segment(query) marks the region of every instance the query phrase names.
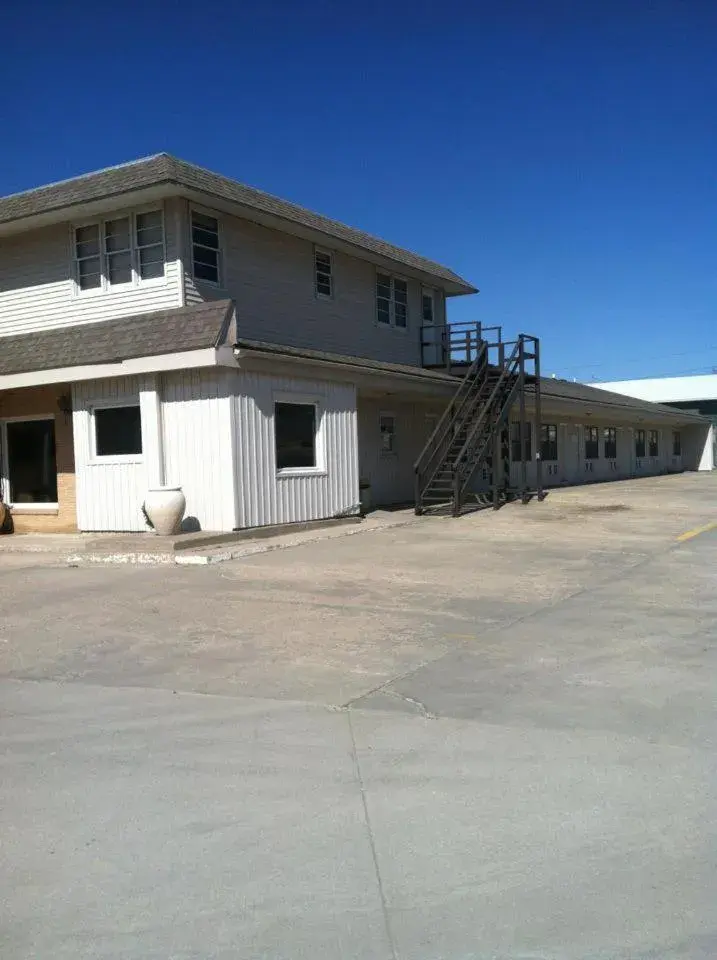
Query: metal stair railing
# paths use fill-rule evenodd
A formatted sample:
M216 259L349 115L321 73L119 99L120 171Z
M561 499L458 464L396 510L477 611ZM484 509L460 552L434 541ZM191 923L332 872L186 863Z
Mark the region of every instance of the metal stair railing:
M455 515L460 511L465 491L475 472L486 460L491 453L497 437L507 421L511 408L519 392L524 385L524 339L521 334L511 354L505 361L500 376L483 408L452 465L454 480L453 511ZM494 471L498 465L493 464Z
M489 368L487 344L483 341L451 400L414 464L415 480L415 494L416 512L421 512L423 497L446 459L455 437L470 419L485 385Z

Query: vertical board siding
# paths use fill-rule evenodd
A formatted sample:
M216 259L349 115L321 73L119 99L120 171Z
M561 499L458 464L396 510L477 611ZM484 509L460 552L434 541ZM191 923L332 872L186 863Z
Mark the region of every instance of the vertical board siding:
M92 407L97 404L118 402L139 403L140 391L145 385L142 377L124 377L73 384L73 425L77 487L77 506L78 528L83 531L141 531L146 529L142 509L148 483L145 451L137 462L125 463L93 461L91 454Z
M231 425L231 407L230 386L234 376L229 372L214 370L188 370L164 375L162 379L162 418L164 449L164 481L166 485L181 485L186 499L185 527L213 531L231 531L236 525L233 444Z
M247 527L321 519L358 511L359 501L355 386L346 384L246 373L234 375L236 441L237 496L240 526ZM303 476L277 476L274 424L274 397L278 393L316 398L320 406L320 431L322 436L326 470L319 474Z
M191 246L189 242L189 204L185 207L186 229L182 232L185 255L185 296L187 304L229 296L236 300L239 337L247 338L413 365L420 365L421 283L408 277L409 321L406 331L380 325L376 321L376 267L371 263L338 251L333 252L334 297L329 300L316 299L314 291L314 243L228 214L215 213L220 222L223 263L223 288L195 281L192 275ZM444 300L442 293L436 298L438 316L443 316Z
M166 257L164 282L132 286L125 289L78 295L74 295L71 231L71 223L67 222L0 239L0 337L110 319L179 306L181 301L179 257L175 200L164 203ZM132 212L132 208L112 212L111 216L119 217Z
M385 400L365 399L360 397L358 402L360 477L370 483L369 501L375 506L414 502L414 464L421 452L437 420L444 412L446 402L436 401L428 403L396 402L389 398ZM382 450L379 423L381 413L393 415L395 419L395 449L393 453L386 453Z

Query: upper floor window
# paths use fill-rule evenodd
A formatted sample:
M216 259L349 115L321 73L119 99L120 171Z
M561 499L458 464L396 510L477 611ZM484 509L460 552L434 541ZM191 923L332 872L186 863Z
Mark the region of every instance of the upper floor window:
M599 449L599 437L598 428L594 426L585 426L585 460L599 459L600 454Z
M377 319L379 323L405 329L408 321L408 282L400 278L377 272L376 281Z
M432 290L424 288L422 292L422 325L433 326L435 322L435 306L434 293Z
M211 282L218 285L220 281L220 257L219 224L216 218L192 210L191 216L192 236L192 251L193 273L195 279Z
M649 457L657 457L659 454L659 434L657 430L649 430Z
M165 269L164 232L162 210L155 210L81 225L74 229L74 275L77 288L81 291L107 289L139 281L163 278Z
M604 443L604 455L606 459L616 459L617 455L617 432L615 427L605 427L603 431Z
M333 257L331 253L327 251L315 249L314 260L315 292L317 297L329 299L333 297Z

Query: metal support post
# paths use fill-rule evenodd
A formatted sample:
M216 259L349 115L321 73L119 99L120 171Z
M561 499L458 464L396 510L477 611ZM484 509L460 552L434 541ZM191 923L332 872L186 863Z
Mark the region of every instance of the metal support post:
M540 361L539 351L540 347L538 338L535 338L534 345L535 394L534 411L534 416L536 444L540 453L540 445L542 429L541 398ZM543 501L545 494L543 488L542 459L539 455L536 461L536 491L538 501Z

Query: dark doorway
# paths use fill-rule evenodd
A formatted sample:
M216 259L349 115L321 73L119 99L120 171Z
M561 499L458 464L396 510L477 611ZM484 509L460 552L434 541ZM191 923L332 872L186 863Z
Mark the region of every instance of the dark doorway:
M36 420L10 421L6 423L8 475L11 503L57 503L58 497L54 419L38 419Z

